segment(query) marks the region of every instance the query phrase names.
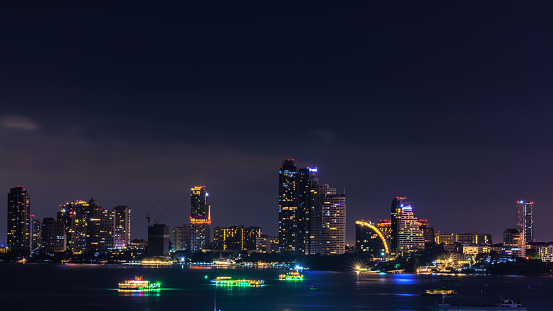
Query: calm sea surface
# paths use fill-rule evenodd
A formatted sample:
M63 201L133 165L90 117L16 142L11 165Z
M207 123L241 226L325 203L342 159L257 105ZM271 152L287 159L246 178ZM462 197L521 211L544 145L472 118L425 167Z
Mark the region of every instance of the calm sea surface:
M302 282L278 281L278 275L284 271L268 269L225 269L180 267L150 268L135 266L9 264L0 264L0 311L19 310L73 310L77 311L94 310L172 310L214 310L214 303L219 311L273 310L426 310L426 306L436 302L438 298L419 296L424 290L436 288L452 288L460 294L446 300L451 303L475 303L493 300L499 296L519 298L530 311L553 310L553 277L521 276L464 276L456 278L439 276L397 275L390 274L326 272L304 272L305 278ZM163 288L158 294L134 295L120 293L117 289L117 283L127 279L132 279L135 275L142 276L149 281L161 281ZM266 286L243 288L222 288L214 286L208 281L219 276L230 276L234 278L265 279Z

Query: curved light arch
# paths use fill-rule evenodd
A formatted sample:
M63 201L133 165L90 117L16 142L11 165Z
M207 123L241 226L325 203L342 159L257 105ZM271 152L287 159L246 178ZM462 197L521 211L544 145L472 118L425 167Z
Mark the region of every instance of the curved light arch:
M375 231L382 241L383 244L385 249L386 254L390 254L389 246L387 241L381 231L371 223L369 222L360 221L356 221L356 224L369 227L370 228L374 231Z

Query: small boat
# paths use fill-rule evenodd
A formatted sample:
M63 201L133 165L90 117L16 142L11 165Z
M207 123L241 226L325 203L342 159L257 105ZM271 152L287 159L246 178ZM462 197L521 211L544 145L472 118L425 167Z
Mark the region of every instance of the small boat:
M426 291L421 294L423 296L444 296L448 297L457 295L457 293L455 290L449 289L430 289L428 290L424 290Z
M263 286L264 284L264 280L250 280L244 279L234 280L230 277L222 276L223 277L218 277L210 282L213 283L218 286Z
M496 302L477 304L479 305L457 305L445 304L443 300L441 304L428 306L428 311L459 311L463 310L474 311L486 311L490 310L513 311L525 311L528 309L522 306L521 302L513 299L507 298L501 298L494 301Z
M122 283L118 283L119 289L119 290L128 291L150 291L159 290L161 289L161 285L159 282L155 283L149 282L151 281L144 280L142 276L135 276L135 280L128 280Z
M280 280L291 280L296 281L303 280L303 275L296 271L292 271L285 274L280 274L279 277Z

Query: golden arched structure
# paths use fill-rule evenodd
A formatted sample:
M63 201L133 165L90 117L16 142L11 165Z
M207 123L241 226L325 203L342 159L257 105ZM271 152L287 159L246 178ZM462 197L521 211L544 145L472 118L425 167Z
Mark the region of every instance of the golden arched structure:
M383 244L385 249L386 254L390 255L390 249L388 243L386 239L380 230L375 226L372 223L368 222L360 221L356 221L356 224L369 227L370 228L374 231L375 231L382 241Z

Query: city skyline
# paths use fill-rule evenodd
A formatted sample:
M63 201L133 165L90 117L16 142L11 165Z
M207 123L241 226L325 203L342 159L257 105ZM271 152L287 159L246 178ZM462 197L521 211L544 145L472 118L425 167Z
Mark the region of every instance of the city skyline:
M347 4L331 2L236 5L226 4L201 5L140 3L116 4L99 1L85 4L9 3L1 13L0 84L0 171L0 190L23 185L32 196L31 213L39 219L54 217L60 204L95 198L102 207L129 206L132 210L132 238L147 238L146 216L161 196L161 208L170 205L160 222L174 227L189 223L189 188L205 184L210 193L212 227L259 226L270 236L278 235L278 168L282 158L298 158L298 167L318 167L320 178L348 196L347 243L354 244L355 220L389 219L390 200L398 196L409 198L417 217L428 219L431 226L443 232L486 232L498 240L506 228L515 228L513 205L519 200L535 201L533 231L534 241L553 241L553 233L546 222L553 214L547 204L553 181L550 116L553 34L549 31L551 3L538 2L521 5L514 2L490 3L365 3ZM0 210L0 241L6 242L7 212L3 206Z

